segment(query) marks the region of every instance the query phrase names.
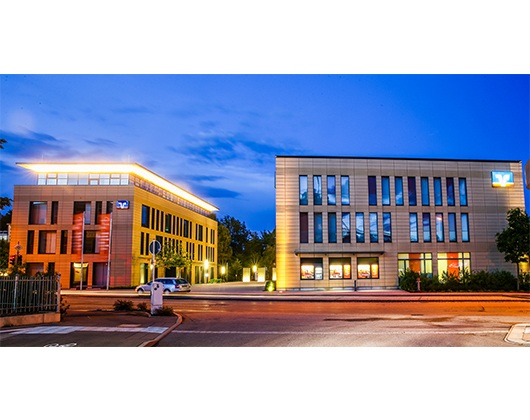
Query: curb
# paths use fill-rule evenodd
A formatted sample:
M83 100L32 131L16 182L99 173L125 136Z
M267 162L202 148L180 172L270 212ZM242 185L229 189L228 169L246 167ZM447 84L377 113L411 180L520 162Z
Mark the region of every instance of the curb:
M181 315L176 313L177 319L176 323L154 339L146 341L140 344L138 347L152 347L156 346L159 342L161 340L174 330L177 327L181 324L183 319Z
M530 331L530 324L514 324L510 329L504 340L512 344L517 344L521 345L530 346L530 341L524 339L524 335L525 337L525 332L528 328Z

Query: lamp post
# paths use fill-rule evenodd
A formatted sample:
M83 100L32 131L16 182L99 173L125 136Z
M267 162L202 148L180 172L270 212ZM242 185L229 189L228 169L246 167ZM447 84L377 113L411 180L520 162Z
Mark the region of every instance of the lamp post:
M254 274L254 281L257 281L257 265L253 265L252 269Z
M207 258L205 261L204 259L204 275L205 283L208 283L208 278L209 262Z
M221 275L223 279L224 277L226 272L226 268L225 265L222 265L221 268Z

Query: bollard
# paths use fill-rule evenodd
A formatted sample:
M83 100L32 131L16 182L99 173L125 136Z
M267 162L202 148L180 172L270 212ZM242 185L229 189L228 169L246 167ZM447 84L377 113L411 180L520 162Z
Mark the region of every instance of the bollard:
M417 291L420 292L421 290L421 281L419 277L417 279Z

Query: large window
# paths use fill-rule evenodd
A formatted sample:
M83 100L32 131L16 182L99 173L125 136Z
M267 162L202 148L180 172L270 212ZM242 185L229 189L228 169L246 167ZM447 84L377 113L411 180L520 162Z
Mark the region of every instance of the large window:
M384 243L391 243L392 241L392 232L391 217L391 213L389 213L385 212L384 214L383 212L383 235Z
M421 189L422 205L424 206L428 206L430 205L429 192L429 182L427 177L421 177Z
M308 214L307 212L303 212L301 213L300 214L300 243L308 243L309 239L309 231L308 218Z
M301 175L299 178L299 204L302 205L307 205L308 203L308 179L307 175Z
M349 205L350 203L349 181L349 176L341 176L341 201L342 205Z
M429 243L427 242L431 242L431 217L430 213L423 213L422 221L423 223L423 241Z
M360 212L356 213L356 242L359 243L363 243L365 242L364 219L364 213Z
M455 198L454 183L454 179L452 178L446 178L447 196L447 205L450 206L454 206L455 204Z
M469 218L467 213L462 213L461 216L461 234L462 242L468 242L470 241L469 232Z
M409 221L410 241L413 242L418 242L418 222L417 213L410 213L409 217Z
M373 212L369 214L370 242L373 243L377 243L378 241L378 214L374 212Z
M456 220L456 214L454 213L449 213L448 216L448 220L449 240L451 242L457 242Z
M416 178L414 177L408 177L408 191L409 205L412 206L416 206L417 204L416 180Z
M29 224L46 224L47 206L47 202L41 201L30 202L29 217Z
M39 233L38 254L56 254L57 238L57 231L40 231Z
M322 258L301 258L301 280L323 280L323 267Z
M329 258L329 276L330 280L345 279L351 279L351 258Z
M314 216L314 242L317 243L322 243L323 241L323 234L322 213L315 213Z
M368 179L368 193L369 205L377 205L377 192L376 177L374 176L369 176Z
M337 222L336 213L328 213L328 243L336 243L337 241Z
M89 225L91 220L91 202L87 201L83 201L79 202L74 202L74 215L84 213L84 223L85 225Z
M346 212L342 213L342 243L350 243L351 241L351 225L350 214L349 212Z
M435 215L436 220L435 225L436 223L436 236L437 242L444 242L444 227L443 214L441 213L436 213L436 217Z
M33 230L28 230L27 233L27 239L26 250L26 254L33 254L34 252L34 245L35 231Z
M443 205L442 190L441 178L435 176L434 181L434 192L435 206L439 206Z
M396 205L400 206L404 205L403 194L403 181L402 177L395 177L395 193Z
M327 204L330 205L336 205L336 183L335 176L327 176Z
M322 176L320 175L317 175L313 176L313 193L314 195L313 200L313 204L316 205L322 205Z
M59 205L58 201L52 201L51 216L51 224L57 224L58 222L58 217Z
M376 257L357 257L357 279L379 279L379 259Z
M468 205L467 194L467 185L466 178L459 178L459 189L460 205L462 206L466 206Z
M148 206L142 205L141 226L144 227L149 228L150 222L150 209Z
M444 273L448 274L448 275L460 277L465 271L470 272L471 266L471 260L470 253L466 252L461 253L438 253L437 257L438 259L438 274L440 277Z
M403 274L407 271L412 271L416 273L427 274L432 275L433 271L432 258L432 253L399 253L398 256L398 268L399 274Z
M391 204L390 195L390 178L387 176L383 176L381 180L382 184L382 205L387 206Z

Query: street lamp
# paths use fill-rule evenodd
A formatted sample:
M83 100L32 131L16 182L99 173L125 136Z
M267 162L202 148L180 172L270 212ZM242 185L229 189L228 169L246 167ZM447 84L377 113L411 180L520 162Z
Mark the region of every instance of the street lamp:
M222 278L224 277L226 272L226 268L225 265L222 265L221 268L221 274Z
M205 283L208 283L208 276L209 262L207 258L205 261L204 259L204 273Z
M257 265L253 265L252 269L253 269L254 276L254 280L257 281Z

